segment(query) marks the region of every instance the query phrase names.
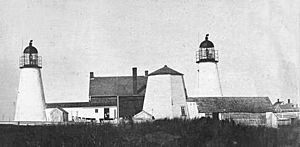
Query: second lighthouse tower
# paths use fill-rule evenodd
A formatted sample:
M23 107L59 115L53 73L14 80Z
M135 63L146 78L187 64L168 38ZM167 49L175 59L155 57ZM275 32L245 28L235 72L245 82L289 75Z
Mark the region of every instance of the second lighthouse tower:
M199 48L196 53L196 62L198 65L198 74L197 93L196 91L197 96L202 97L206 97L221 96L223 95L220 80L217 62L219 61L218 56L218 51L214 48L214 44L209 40L208 39L209 34L206 34L205 40L200 44Z
M38 50L32 45L32 39L29 44L29 46L24 49L23 54L20 58L20 78L17 98L15 116L15 121L46 121L45 106L45 99L42 80L41 73L40 69L42 68L41 62L41 58L38 54Z

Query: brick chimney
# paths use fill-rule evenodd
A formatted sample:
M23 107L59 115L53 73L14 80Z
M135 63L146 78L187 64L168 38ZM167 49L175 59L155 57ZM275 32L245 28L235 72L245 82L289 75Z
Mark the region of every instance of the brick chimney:
M290 99L288 99L288 103L290 103Z
M280 102L278 98L277 100L278 104Z
M90 72L90 78L94 78L94 73L92 72Z
M134 95L137 94L137 68L135 67L133 67L132 70L133 85L133 93Z
M148 70L145 70L145 77L148 77Z

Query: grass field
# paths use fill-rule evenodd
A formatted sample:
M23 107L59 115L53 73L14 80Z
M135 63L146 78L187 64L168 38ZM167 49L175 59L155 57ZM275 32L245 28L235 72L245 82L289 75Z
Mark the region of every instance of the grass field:
M0 125L0 146L16 146L20 147L33 146L51 146L55 147L64 146L76 147L87 146L91 147L98 146L107 146L111 147L116 146L173 146L190 146L206 146L213 147L218 146L223 147L227 146L230 147L239 146L251 147L296 146L300 146L299 138L300 126L298 122L292 126L286 126L278 129L262 127L244 126L237 125L232 122L226 121L218 121L207 118L201 118L203 119L187 120L174 119L172 120L158 120L153 122L143 123L122 123L117 126L110 124L83 124L61 125L29 126L5 125Z

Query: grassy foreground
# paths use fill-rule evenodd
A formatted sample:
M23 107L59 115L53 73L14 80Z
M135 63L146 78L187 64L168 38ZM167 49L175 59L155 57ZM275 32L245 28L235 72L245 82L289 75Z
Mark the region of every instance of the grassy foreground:
M16 146L20 147L31 146L51 146L55 147L64 146L77 147L86 146L90 147L97 146L107 146L111 147L116 146L168 146L172 147L179 146L209 146L213 147L218 146L226 146L231 147L238 146L253 147L294 146L300 146L300 139L299 137L300 127L299 123L294 125L277 129L262 127L241 126L228 121L217 121L206 118L189 120L172 119L174 120L159 120L154 122L142 123L121 123L120 125L116 126L109 124L87 124L65 125L33 126L0 125L0 146Z

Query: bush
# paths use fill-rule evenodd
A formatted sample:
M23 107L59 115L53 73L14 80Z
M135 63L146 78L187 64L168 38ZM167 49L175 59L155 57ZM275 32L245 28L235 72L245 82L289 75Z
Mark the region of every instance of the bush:
M168 120L170 119L158 120L153 122L137 123L122 123L117 126L110 124L81 124L59 125L31 126L0 125L0 146L69 146L75 147L82 146L89 146L93 147L100 146L221 146L257 146L255 147L264 146L299 146L299 142L297 142L297 138L299 138L300 126L298 122L293 126L282 127L278 129L262 127L247 126L237 125L231 121L225 120L219 121L207 118L189 120L177 119Z

